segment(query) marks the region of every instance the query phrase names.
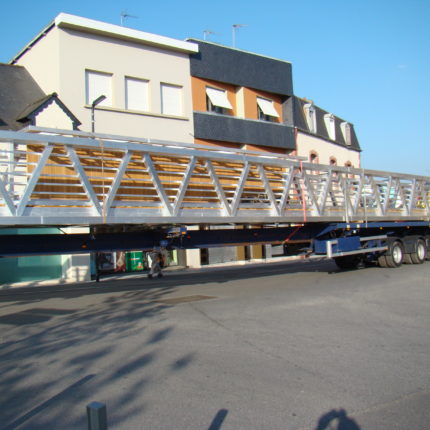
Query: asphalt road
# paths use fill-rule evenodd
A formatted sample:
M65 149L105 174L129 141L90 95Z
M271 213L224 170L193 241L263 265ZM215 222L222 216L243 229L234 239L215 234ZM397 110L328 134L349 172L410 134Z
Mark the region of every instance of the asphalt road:
M430 423L430 263L393 269L370 268L351 272L339 272L331 262L300 262L206 270L199 272L170 273L162 279L128 278L71 286L25 289L0 294L0 429L86 429L86 405L92 401L107 403L109 428L129 430L237 430L241 429L326 430L429 430Z

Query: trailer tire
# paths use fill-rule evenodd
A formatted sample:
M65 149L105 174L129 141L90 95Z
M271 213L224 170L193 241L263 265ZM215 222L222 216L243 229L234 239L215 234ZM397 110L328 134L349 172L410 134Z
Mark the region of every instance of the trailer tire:
M344 270L353 270L357 269L362 265L363 261L361 257L362 256L354 255L348 255L346 256L334 257L334 260L339 269Z
M384 255L380 255L378 258L378 265L382 268L386 268L388 267L386 259L386 256Z
M386 267L391 268L396 268L401 266L403 262L404 258L404 248L401 242L396 240L390 243L389 242L389 247L385 253Z
M414 250L415 251L410 254L410 258L413 264L421 264L425 261L427 253L427 248L424 240L420 238L419 237L414 244Z

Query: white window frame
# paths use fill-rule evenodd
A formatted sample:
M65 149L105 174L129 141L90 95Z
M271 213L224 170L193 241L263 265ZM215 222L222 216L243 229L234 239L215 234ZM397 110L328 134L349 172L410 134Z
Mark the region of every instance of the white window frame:
M91 105L95 99L102 95L106 96L106 99L97 105L102 106L113 107L112 77L114 76L110 73L102 72L91 70L85 70L85 90L86 104Z
M335 140L336 139L335 122L335 118L333 114L329 113L324 115L324 120L329 137L331 140Z
M206 94L208 97L213 106L219 107L220 108L232 110L233 108L229 100L228 99L226 90L210 87L206 87Z
M272 100L257 96L257 104L258 106L261 110L263 114L271 117L278 118L279 118L279 115L274 106L274 104L273 100Z
M126 75L124 80L125 98L125 109L128 110L148 112L150 111L150 93L149 80L127 76Z
M304 105L305 116L309 130L310 132L314 133L318 132L317 131L316 111L314 105L310 103Z
M179 85L161 82L160 85L161 111L163 115L183 117L184 113L183 86ZM169 104L172 99L175 104ZM180 93L174 93L177 89ZM176 96L172 97L173 93ZM175 97L179 94L178 98Z

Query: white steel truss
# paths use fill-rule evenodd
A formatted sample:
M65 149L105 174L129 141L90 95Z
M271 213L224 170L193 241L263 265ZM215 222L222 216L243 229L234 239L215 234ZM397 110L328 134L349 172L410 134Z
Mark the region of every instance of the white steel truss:
M299 159L277 154L115 136L29 127L25 132L0 131L0 225L93 225L105 223L114 224L204 224L247 223L258 224L315 222L323 221L358 222L385 220L413 220L430 221L430 181L429 177L306 163Z

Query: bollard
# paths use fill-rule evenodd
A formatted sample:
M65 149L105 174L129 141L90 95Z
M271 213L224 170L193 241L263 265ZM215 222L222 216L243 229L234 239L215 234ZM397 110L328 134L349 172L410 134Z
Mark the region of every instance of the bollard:
M88 430L107 430L107 418L106 405L103 403L94 401L87 405Z

